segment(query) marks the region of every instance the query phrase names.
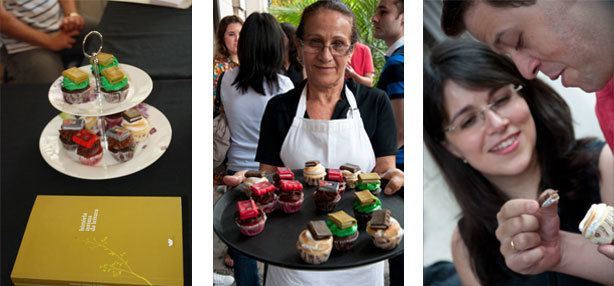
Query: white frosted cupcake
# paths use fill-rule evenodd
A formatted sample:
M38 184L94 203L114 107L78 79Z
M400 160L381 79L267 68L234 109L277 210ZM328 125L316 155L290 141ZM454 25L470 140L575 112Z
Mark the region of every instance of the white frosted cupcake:
M299 236L296 246L301 258L307 263L312 264L320 264L327 261L333 248L333 239L332 234L326 225L323 221L311 221L308 226L308 228L302 231Z
M390 216L390 210L381 210L374 213L372 219L367 224L366 230L372 239L375 246L381 249L390 250L398 246L403 236L403 230L397 220Z
M305 163L305 167L303 171L303 176L306 184L312 186L319 186L319 182L325 178L326 172L325 168L321 165L319 161L309 161Z
M596 244L610 244L614 243L614 207L602 203L600 204L593 204L583 219L580 223L579 228L585 238Z
M121 125L132 133L132 137L135 143L139 143L144 141L148 138L151 127L149 125L148 121L135 109L129 109L122 113L123 119Z

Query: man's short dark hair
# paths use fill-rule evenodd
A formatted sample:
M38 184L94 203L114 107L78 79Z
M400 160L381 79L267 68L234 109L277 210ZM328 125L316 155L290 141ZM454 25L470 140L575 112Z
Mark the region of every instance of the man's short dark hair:
M463 33L466 29L464 21L464 15L477 1L481 1L493 7L513 7L530 6L536 3L536 0L468 0L464 1L454 0L443 0L443 6L441 20L441 27L445 34L449 36L457 36Z

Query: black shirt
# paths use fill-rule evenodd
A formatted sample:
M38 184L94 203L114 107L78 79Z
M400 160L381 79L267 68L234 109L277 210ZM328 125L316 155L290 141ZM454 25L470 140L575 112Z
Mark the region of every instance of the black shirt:
M394 117L390 101L384 91L359 85L352 81L345 81L354 95L358 106L365 130L369 138L376 157L396 155L396 129ZM255 161L275 166L284 166L280 156L281 147L292 123L296 112L301 93L306 83L306 80L297 87L284 94L273 97L268 103L263 116L261 124L258 146ZM345 94L345 87L341 94L341 98L337 103L333 112L332 120L339 119L345 119L350 106ZM306 111L304 118L309 118Z

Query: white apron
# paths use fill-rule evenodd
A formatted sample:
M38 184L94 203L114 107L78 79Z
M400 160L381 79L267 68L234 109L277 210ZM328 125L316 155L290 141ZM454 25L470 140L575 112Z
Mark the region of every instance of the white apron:
M350 106L346 119L328 120L303 119L306 108L306 87L302 92L294 119L282 146L280 156L285 166L292 169L303 169L305 161L318 160L327 168L337 168L346 163L358 164L362 170L371 171L375 166L375 155L369 139L366 133L353 93L345 86L346 96ZM290 285L319 286L329 285L384 286L384 261L374 264L341 270L323 271L293 270L269 265L266 280L266 286L286 286Z

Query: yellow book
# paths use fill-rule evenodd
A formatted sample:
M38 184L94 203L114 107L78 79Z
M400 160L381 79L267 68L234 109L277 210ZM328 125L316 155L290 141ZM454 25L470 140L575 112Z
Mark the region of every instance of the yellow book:
M165 285L183 285L183 255L181 201L180 197L135 197L87 196L45 196L39 195L34 203L11 275L14 285Z

